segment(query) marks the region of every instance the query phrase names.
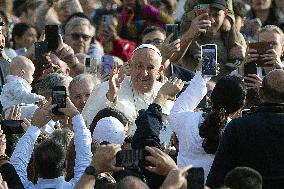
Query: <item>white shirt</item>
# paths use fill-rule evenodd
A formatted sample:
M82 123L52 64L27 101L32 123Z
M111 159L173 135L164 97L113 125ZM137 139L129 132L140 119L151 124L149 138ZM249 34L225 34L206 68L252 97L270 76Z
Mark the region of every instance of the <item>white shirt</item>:
M14 105L23 104L28 105L26 106L21 106L21 110L22 118L31 118L34 112L37 107L34 103L38 101L43 97L41 96L31 92L32 89L29 83L24 79L20 77L12 75L8 75L6 78L7 82L3 87L0 99L5 113L5 117L9 116L10 110Z
M206 82L207 84L207 79L203 79L200 72L197 72L193 79L191 80L189 85L185 91L178 97L171 111L169 118L170 125L171 125L173 130L176 134L178 138L179 142L179 151L177 159L177 163L178 167L184 167L190 165L194 167L203 167L205 172L205 181L209 172L214 159L214 155L206 153L202 146L203 139L199 135L199 127L201 123L203 123L204 119L202 116L203 112L194 112L194 110L198 105L199 103L207 93Z
M94 116L101 110L107 107L111 107L116 109L122 112L131 122L129 128L128 135L133 135L136 129L135 120L138 114L138 111L142 109L147 109L149 105L153 102L159 90L163 84L157 81L154 84L152 91L148 93L140 94L137 93L133 90L130 77L126 77L123 82L115 103L111 103L107 100L106 95L108 91L108 87L109 85L108 81L104 82L99 85L93 90L82 112L82 114L88 126L92 123ZM167 101L166 105L162 108L164 113L169 112L169 111L173 105L173 101Z
M25 134L20 138L12 155L10 163L13 165L23 184L25 189L44 189L48 188L61 189L69 189L73 188L83 173L86 167L90 165L92 157L91 146L92 139L91 138L91 134L88 128L87 128L81 115L77 115L72 118L72 122L74 133L74 139L76 155L75 161L74 174L74 178L70 180L72 181L66 182L63 176L52 179L45 179L39 178L35 185L27 179L27 169L28 163L31 157L37 137L39 136L41 132L39 128L31 125L27 130Z

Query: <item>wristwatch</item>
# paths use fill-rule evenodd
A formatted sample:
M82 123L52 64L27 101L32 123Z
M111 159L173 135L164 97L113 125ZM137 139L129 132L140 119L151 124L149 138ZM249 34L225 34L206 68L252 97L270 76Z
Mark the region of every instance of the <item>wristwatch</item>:
M85 174L90 175L92 175L96 177L98 176L97 171L93 166L88 166L85 170Z

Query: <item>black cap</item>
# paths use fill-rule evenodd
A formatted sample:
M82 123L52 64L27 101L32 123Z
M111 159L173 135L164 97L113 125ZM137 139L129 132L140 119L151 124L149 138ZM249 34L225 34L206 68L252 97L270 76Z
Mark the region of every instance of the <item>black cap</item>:
M0 18L0 26L4 26L5 25L1 17Z
M211 8L212 7L217 8L221 10L225 10L227 9L227 5L226 0L199 0L199 3L202 4L209 4Z

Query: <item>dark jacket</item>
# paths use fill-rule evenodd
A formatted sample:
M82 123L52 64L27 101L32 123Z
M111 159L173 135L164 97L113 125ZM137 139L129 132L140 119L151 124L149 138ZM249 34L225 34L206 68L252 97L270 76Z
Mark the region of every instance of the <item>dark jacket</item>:
M265 103L256 108L251 109L251 113L245 117L236 119L231 121L226 128L222 136L214 161L207 179L207 186L213 189L220 187L223 184L225 176L229 171L238 166L245 166L250 167L258 171L263 177L263 189L277 189L283 188L284 180L284 104L275 104Z
M171 75L168 77L171 78L177 77L177 78L182 80L183 81L189 81L194 77L195 73L192 71L186 69L174 64L170 64L170 69Z
M24 189L24 187L15 169L13 165L9 163L5 163L7 164L3 164L0 168L0 172L2 176L3 180L7 182L9 188L12 189Z

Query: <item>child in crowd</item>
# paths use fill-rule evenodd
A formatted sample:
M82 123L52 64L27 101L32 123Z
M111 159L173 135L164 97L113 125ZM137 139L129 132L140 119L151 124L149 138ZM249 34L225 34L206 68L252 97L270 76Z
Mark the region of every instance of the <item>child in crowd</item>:
M45 99L44 97L31 92L32 89L31 84L33 80L33 76L35 69L33 62L27 58L23 56L19 56L14 58L10 65L10 74L6 78L7 82L3 87L0 99L3 107L3 111L5 112L5 118L7 118L12 107L16 105L21 105L21 119L26 118L31 118L37 106L34 104Z

